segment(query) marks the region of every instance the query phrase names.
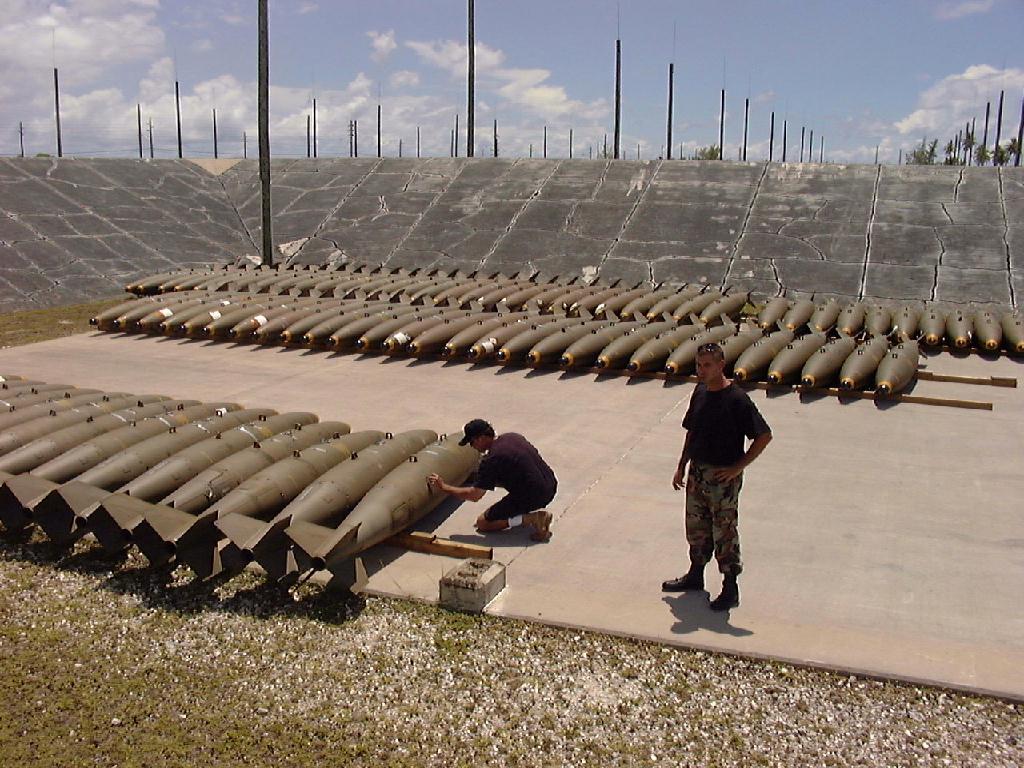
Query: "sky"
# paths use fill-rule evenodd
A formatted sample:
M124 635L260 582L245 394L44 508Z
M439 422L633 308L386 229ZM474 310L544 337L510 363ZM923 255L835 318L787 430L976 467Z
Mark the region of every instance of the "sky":
M669 62L675 65L673 156L718 143L721 90L726 89L725 159L736 159L743 139L744 99L749 99L748 160L768 157L770 112L776 117L774 158L781 159L783 120L788 126L787 160L797 159L801 130L814 131L815 155L841 164L881 161L893 163L925 138L945 142L973 118L982 137L987 102L991 104L989 147L994 140L999 92L1005 91L1001 143L1017 133L1024 95L1024 0L550 0L476 0L476 155L491 155L495 119L501 156L542 156L547 127L547 157L568 158L571 130L574 157L597 156L614 129L614 51L617 36L622 46L622 155L647 159L665 155ZM65 156L137 157L139 106L147 157L151 121L155 157L177 156L173 83L180 83L184 155L213 157L213 109L217 114L219 156L256 156L257 3L253 0L0 0L0 155L19 155L21 123L26 155L56 152L53 67L59 69L62 141ZM457 114L460 154L466 154L466 0L269 0L271 146L273 157L306 156L306 122L316 98L318 156L348 156L350 120L358 120L360 156L376 155L376 105L381 105L382 155L415 156L418 127L422 156L448 156Z

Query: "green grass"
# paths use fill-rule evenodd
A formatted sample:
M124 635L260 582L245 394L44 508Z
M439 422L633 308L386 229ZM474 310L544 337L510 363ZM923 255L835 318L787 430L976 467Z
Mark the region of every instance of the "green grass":
M126 294L114 298L80 304L32 310L24 310L0 314L0 348L24 345L90 331L89 319L104 310L127 300Z

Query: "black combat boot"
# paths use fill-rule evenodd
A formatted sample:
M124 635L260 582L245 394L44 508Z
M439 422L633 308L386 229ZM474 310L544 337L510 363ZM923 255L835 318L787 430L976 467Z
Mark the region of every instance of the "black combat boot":
M666 592L677 592L691 590L699 590L704 588L704 572L705 564L691 563L689 571L683 576L676 579L665 581L662 585L662 590Z
M726 611L731 608L739 606L739 593L736 574L724 574L722 590L718 597L710 603L710 609L714 611Z

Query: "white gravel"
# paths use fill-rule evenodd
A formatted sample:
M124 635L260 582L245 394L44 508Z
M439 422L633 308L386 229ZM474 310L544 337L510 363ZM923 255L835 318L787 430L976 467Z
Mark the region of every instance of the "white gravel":
M512 621L450 613L427 606L375 598L348 611L337 597L309 584L291 595L249 573L215 585L189 586L187 570L148 570L141 555L111 561L85 541L64 556L38 536L28 541L0 537L0 721L0 764L24 766L81 765L460 765L799 766L1024 766L1024 719L1021 705L912 686L875 681Z

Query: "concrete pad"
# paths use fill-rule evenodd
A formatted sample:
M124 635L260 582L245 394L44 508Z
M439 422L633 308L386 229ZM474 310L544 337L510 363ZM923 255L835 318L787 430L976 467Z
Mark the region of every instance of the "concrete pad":
M1024 699L1024 618L1017 609L1024 584L1024 529L1018 502L1024 494L1024 405L1021 390L920 381L914 394L991 401L994 412L905 404L891 405L751 393L775 432L775 441L745 476L740 525L745 565L741 606L725 616L708 611L706 594L664 595L659 584L686 569L682 493L672 492L669 482L683 438L680 426L692 385L372 357L340 356L296 350L95 334L0 350L0 369L32 378L211 400L227 398L256 406L315 411L323 419L344 419L356 430L426 427L450 433L478 414L490 418L499 431L521 431L537 445L559 476L552 541L535 545L525 529L485 537L472 532L481 504L440 507L419 526L448 538L494 546L496 560L507 566L507 587L486 610L491 613L681 644L993 692ZM456 560L379 548L367 554L370 590L436 601L439 581ZM1024 366L1011 360L943 355L925 360L935 372L1021 377ZM719 577L709 568L709 592L717 592Z

